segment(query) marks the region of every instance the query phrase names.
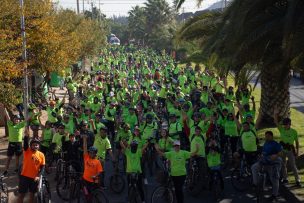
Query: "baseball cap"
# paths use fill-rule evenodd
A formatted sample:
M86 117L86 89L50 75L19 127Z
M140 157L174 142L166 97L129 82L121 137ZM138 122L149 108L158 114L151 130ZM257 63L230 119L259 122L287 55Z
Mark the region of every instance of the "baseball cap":
M180 146L180 141L179 140L175 140L173 144L175 146Z

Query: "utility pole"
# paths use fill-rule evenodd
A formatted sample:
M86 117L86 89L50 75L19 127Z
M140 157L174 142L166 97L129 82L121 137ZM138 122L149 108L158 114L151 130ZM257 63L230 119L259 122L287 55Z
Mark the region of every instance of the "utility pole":
M86 0L83 0L83 14L85 13L85 6L84 5L85 5L84 1Z
M28 80L28 76L27 63L26 65L27 59L26 40L25 24L24 9L24 4L23 0L20 0L21 18L21 27L22 45L22 58L24 65L23 76L24 74L23 85L23 100L24 116L24 120L27 121L28 119L28 99L29 95Z
M77 4L77 14L81 13L80 12L79 4L79 0L76 0Z
M93 8L94 10L93 5L93 0L91 2L91 10L92 14L91 12L92 15L91 18L92 16L92 20L94 16L93 13Z
M182 22L185 23L185 7L182 7Z

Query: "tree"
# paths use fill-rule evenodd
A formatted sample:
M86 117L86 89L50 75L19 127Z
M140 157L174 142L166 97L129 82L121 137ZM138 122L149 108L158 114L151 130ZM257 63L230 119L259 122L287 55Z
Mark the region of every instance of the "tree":
M143 7L135 6L137 7L133 7L128 13L129 14L128 19L128 30L130 34L130 38L134 39L137 41L138 41L143 44L146 36L146 30L145 32L146 24L146 20L145 11L144 7Z
M234 0L231 4L220 18L216 27L214 34L210 35L204 44L203 48L205 53L217 53L220 58L227 59L231 70L240 71L246 64L257 65L261 74L261 84L262 90L260 110L261 124L267 126L272 124L274 108L278 108L280 112L280 117L287 117L290 109L289 88L290 75L289 72L294 61L302 57L304 41L303 36L304 13L302 12L304 8L304 2L296 0L271 0L267 1L259 0L254 1L246 0ZM299 60L301 65L304 61Z
M26 0L24 7L25 25L27 45L27 66L30 73L38 73L42 75L54 71L61 73L70 65L87 56L91 56L97 53L101 46L105 44L106 40L105 34L106 30L101 22L83 17L71 11L65 10L55 10L50 0ZM21 12L18 1L2 0L0 6L0 80L1 86L6 87L11 90L12 95L18 95L20 88L24 65L21 59L22 53L22 49L21 28L20 24ZM14 104L18 100L9 96L5 98L0 98L0 102L10 104ZM5 95L6 91L1 88L0 95ZM15 84L16 86L9 85L11 83Z

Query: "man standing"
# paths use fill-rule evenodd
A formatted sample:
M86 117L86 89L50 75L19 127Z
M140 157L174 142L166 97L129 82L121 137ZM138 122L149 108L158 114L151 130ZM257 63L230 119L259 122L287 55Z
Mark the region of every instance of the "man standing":
M6 109L5 110L5 115L8 121L7 122L8 129L9 133L9 139L8 137L9 142L7 152L7 156L8 156L5 170L3 173L3 175L7 175L8 173L9 166L13 156L15 153L16 159L16 167L15 171L16 173L18 172L19 164L19 159L22 154L22 134L24 130L26 123L25 121L20 122L20 118L18 115L14 115L12 119L11 120Z
M282 146L277 142L273 139L273 135L272 131L267 131L265 134L265 142L263 146L262 152L262 156L261 160L260 160L251 167L253 179L253 184L257 187L259 187L258 183L259 177L258 173L261 169L262 166L265 166L265 171L266 169L268 173L272 184L272 196L269 197L269 200L272 201L276 200L278 195L279 189L279 180L280 176L281 164L282 161L279 155L282 151Z
M291 119L289 118L285 118L282 123L281 125L278 121L278 113L279 113L276 108L274 111L274 121L277 126L280 133L280 144L281 144L283 148L282 157L283 162L282 171L282 182L284 183L288 183L287 174L287 169L286 165L287 165L286 159L287 157L292 170L295 177L297 187L301 187L300 178L299 179L298 169L297 169L295 160L296 158L299 154L299 147L298 134L296 130L292 128L291 127Z
M30 145L28 144L29 138L29 133L27 128L25 131L23 154L23 165L20 177L19 178L19 192L18 203L23 203L23 200L25 196L29 190L30 194L29 202L32 203L34 202L34 194L37 192L39 179L39 172L44 174L45 164L45 157L43 153L39 151L39 147L40 143L39 139L35 138L30 141Z

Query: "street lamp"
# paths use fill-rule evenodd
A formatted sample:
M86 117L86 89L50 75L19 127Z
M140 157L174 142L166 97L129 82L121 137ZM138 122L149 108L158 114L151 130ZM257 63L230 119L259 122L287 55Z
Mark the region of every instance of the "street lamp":
M24 64L24 68L23 72L24 76L23 85L23 98L24 114L24 118L26 122L28 119L28 92L29 94L28 87L28 82L27 63L27 59L26 40L25 24L24 9L24 4L23 0L20 0L21 18L21 27L22 45L22 59Z

